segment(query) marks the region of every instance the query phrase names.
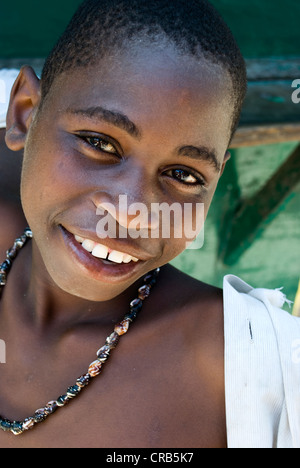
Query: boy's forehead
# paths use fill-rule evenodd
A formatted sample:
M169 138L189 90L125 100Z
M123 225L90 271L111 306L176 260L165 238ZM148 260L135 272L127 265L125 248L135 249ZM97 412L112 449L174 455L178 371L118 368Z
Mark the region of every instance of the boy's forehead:
M101 59L94 65L87 68L76 68L66 72L58 80L61 93L66 96L70 94L71 89L80 86L81 92L77 97L90 95L92 99L99 90L103 93L107 90L110 94L114 87L124 94L124 87L128 90L139 85L145 93L146 88L159 91L182 92L184 96L203 93L208 96L220 94L226 100L231 90L231 83L228 73L220 66L204 58L200 59L181 53L172 45L156 48L138 45L131 48L113 53Z
M206 124L208 120L217 119L226 132L230 133L232 111L230 104L231 83L226 72L220 66L216 65L205 59L198 59L180 53L170 46L165 48L153 50L149 47L145 47L113 54L86 69L78 68L66 72L55 80L51 94L51 104L62 112L70 109L74 110L90 108L97 106L120 111L141 122L145 116L150 117L155 120L157 115L171 116L179 122L181 112L188 112L191 118L190 122L191 128L195 122Z

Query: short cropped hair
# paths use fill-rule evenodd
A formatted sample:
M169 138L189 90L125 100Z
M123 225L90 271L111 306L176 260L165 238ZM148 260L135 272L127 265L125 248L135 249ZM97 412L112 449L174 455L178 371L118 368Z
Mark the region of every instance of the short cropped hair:
M163 35L174 44L182 52L200 59L204 58L224 68L228 73L232 82L232 91L231 95L233 107L232 130L233 135L239 123L241 111L247 88L247 75L245 62L231 31L215 8L206 0L86 0L78 8L65 31L46 60L42 73L42 102L47 95L54 81L61 73L82 67L86 68L97 63L112 51L125 46L132 40L139 37L146 37L150 40Z

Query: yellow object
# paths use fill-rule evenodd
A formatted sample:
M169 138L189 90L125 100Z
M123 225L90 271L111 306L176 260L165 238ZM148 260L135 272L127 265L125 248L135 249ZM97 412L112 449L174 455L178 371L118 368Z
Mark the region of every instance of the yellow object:
M293 315L299 317L300 317L300 283L299 281L299 286L298 291L296 295L296 297L293 310Z

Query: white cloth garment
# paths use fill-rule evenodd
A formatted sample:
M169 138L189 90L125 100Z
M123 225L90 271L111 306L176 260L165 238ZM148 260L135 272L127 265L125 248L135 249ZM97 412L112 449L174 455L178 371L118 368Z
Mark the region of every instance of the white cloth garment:
M13 69L1 69L0 72L0 128L6 128L6 116L9 103L11 89L19 73L19 70Z
M229 448L300 448L300 319L292 316L279 308L288 300L279 290L254 289L237 277L230 275L224 278L225 347L225 373L227 428Z

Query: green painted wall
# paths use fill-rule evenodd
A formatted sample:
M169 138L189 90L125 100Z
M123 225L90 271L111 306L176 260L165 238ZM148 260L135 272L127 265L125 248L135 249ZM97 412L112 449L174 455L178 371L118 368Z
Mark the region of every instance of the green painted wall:
M248 58L289 55L296 56L300 56L300 34L299 30L300 8L300 0L210 0L216 7L230 26L241 47L243 54Z
M292 299L295 295L299 278L300 252L300 223L299 219L300 187L295 190L263 232L234 266L226 267L218 259L219 242L222 237L222 220L226 212L242 197L247 197L262 186L296 145L292 144L272 145L232 151L232 156L218 189L205 228L205 245L200 251L187 251L174 261L175 265L202 280L221 286L224 274L232 273L240 276L255 286L275 287L286 286L286 292ZM250 0L212 0L232 29L246 58L289 56L300 56L300 0ZM12 3L5 0L0 7L0 58L33 57L45 57L64 28L80 0L70 0L43 2L31 0L16 0Z
M299 55L300 46L299 37L300 4L299 0L242 0L212 0L213 4L218 8L233 31L246 57L277 55ZM45 57L56 40L58 35L64 28L73 12L80 3L80 0L53 0L49 2L43 2L35 0L16 0L12 3L5 0L1 2L0 31L0 58L19 57Z
M297 145L297 143L279 144L233 150L231 159L220 182L205 225L205 240L203 248L199 250L187 250L173 262L175 266L186 271L197 278L222 287L222 281L225 274L235 274L256 287L276 288L284 286L284 291L292 300L295 296L299 280L300 250L300 218L299 214L300 198L300 184L286 201L282 205L264 231L258 237L252 245L242 256L236 264L229 266L223 265L218 259L219 246L222 241L222 223L224 215L237 203L239 199L249 197L264 185L266 181L281 164Z

